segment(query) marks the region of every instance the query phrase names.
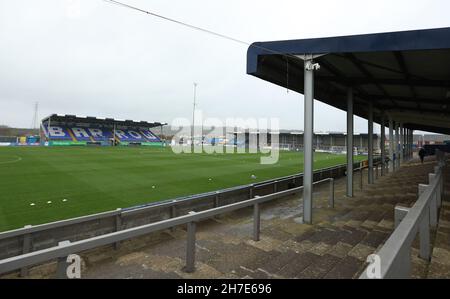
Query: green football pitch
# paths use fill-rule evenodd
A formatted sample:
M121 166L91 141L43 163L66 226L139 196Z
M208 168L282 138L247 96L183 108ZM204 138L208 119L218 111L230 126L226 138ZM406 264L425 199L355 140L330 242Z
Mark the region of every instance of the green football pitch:
M278 163L271 165L260 165L260 154L174 154L170 148L133 148L119 147L113 148L73 147L4 147L0 149L0 231L22 227L29 224L38 224L120 208L209 191L256 182L301 172L303 168L303 154L299 152L281 152ZM315 169L318 169L345 163L345 155L315 153ZM356 157L357 161L365 157Z

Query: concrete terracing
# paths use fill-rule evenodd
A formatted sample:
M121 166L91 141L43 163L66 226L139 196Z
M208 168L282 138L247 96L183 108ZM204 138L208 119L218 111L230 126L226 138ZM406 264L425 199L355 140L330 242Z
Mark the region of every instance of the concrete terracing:
M257 242L252 240L252 209L246 209L217 218L199 223L196 238L196 272L188 274L182 270L185 262L186 234L185 227L123 242L117 251L108 246L83 253L82 277L87 278L357 278L366 266L366 257L377 250L393 231L394 205L399 204L410 206L417 199L418 183L428 183L427 175L433 171L434 161L431 159L423 164L414 161L406 164L397 172L379 178L374 185L367 185L367 172L365 173L363 191L359 189L359 174L355 174L355 195L352 199L345 196L345 178L335 181L335 209L327 207L328 193L328 185L315 188L314 198L313 225L301 224L301 199L297 197L279 200L262 205L261 224L261 240ZM414 242L413 255L413 277L426 277L428 272L428 264L418 258L418 242ZM55 268L55 263L32 268L30 272L31 277L51 277ZM444 231L445 235L437 235L446 239L446 254L434 251L434 255L446 255L446 272L450 268L448 256L449 252L448 241L450 230L448 225ZM449 224L449 205L445 203L447 209L443 216Z

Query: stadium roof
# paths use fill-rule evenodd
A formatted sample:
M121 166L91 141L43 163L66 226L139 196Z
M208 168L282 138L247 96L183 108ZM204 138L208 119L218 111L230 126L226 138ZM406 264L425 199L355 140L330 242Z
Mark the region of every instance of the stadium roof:
M394 120L404 123L406 128L441 133L450 133L450 28L433 29L334 37L252 43L247 52L247 73L280 86L302 93L304 92L304 62L300 57L307 54L313 54L319 56L314 59L322 68L315 72L314 87L315 99L346 111L348 86L354 88L354 114L368 119L368 102L373 103L375 113L374 120L380 124L381 118L377 112L384 111L392 116Z
M57 114L53 114L41 120L41 122L47 122L50 118L50 121L67 122L83 122L109 124L113 125L114 124L122 126L139 126L151 128L156 127L167 125L167 123L153 122L142 121L130 120L122 120L110 118L105 118L86 116L67 115Z

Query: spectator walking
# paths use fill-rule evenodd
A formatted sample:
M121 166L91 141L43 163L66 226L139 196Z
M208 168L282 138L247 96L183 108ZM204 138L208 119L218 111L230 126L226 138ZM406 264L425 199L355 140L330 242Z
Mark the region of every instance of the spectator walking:
M419 152L418 153L419 156L422 164L423 164L424 160L425 155L426 157L426 152L424 148L420 148Z

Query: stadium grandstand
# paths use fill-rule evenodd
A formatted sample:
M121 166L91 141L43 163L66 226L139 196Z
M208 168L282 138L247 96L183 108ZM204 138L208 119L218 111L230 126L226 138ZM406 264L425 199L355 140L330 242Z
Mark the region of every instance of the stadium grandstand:
M318 152L341 153L345 153L347 149L347 143L346 132L314 132L313 144L314 150ZM279 133L279 140L278 140L280 149L286 150L303 151L303 131L293 131L281 130ZM369 134L365 133L353 133L354 152L357 154L368 154ZM242 141L242 146L250 147L250 139L259 140L259 132L253 131L255 132L245 132L245 140ZM381 141L378 134L373 134L372 138L373 142L373 147L374 153L381 153L380 145ZM239 146L238 136L239 132L233 132L236 142ZM267 145L271 146L271 137L270 134L267 138Z
M161 135L166 124L167 123L128 120L121 120L110 118L87 117L72 115L66 115L52 114L41 121L40 132L41 140L45 140L45 145L56 146L63 145L94 145L105 146L124 145L163 146L165 143L152 130L159 127Z

